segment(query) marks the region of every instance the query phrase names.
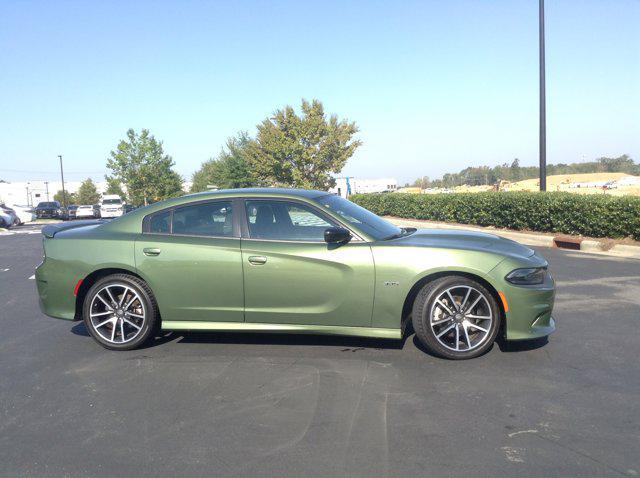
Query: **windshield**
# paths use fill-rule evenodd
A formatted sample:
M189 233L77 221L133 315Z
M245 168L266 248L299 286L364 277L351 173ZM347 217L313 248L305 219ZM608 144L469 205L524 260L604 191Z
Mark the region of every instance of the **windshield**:
M54 202L40 202L37 207L43 208L48 207L58 207L58 204Z
M401 229L392 224L369 211L339 196L333 195L328 195L315 199L318 203L340 216L344 221L348 223L377 240L381 240L396 236L402 233Z
M102 202L103 205L121 204L123 200L119 199L104 199Z

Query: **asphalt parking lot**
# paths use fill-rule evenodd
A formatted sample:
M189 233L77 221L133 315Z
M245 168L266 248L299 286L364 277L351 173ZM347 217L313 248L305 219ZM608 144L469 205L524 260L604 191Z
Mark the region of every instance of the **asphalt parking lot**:
M640 261L540 248L549 261L559 286L555 314L559 330L547 341L496 346L487 354L471 361L453 362L434 358L423 351L411 335L405 342L304 336L219 334L167 334L143 350L111 353L95 344L81 324L47 318L40 313L32 274L41 257L41 239L36 228L27 227L0 238L0 476L272 476L638 476L640 472Z

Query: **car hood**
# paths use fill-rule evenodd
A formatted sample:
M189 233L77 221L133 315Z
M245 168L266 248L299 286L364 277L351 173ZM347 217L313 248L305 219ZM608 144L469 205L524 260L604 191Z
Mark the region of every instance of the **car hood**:
M532 249L512 240L486 233L457 230L439 229L421 229L409 235L388 241L389 244L404 246L425 247L433 248L450 249L475 250L479 251L497 253L506 256L520 258L524 258L531 257L535 253Z

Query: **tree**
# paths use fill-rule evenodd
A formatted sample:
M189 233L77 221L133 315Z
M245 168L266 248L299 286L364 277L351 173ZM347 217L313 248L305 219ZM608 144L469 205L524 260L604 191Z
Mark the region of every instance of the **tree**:
M430 187L431 186L431 182L428 176L423 176L420 178L416 179L412 185L414 187L418 187L421 189L426 189Z
M122 188L120 181L116 178L105 176L107 182L107 186L105 194L112 195L118 195L123 199L127 198Z
M78 190L76 195L76 199L79 205L91 205L96 204L100 201L100 196L95 185L91 179L87 178L81 185Z
M257 185L256 181L250 173L250 169L246 157L246 149L251 140L246 132L242 132L236 137L227 139L226 148L222 149L217 158L212 158L202 164L200 169L193 174L191 192L205 191L212 185L219 189L251 187Z
M362 142L352 138L358 131L356 123L339 120L334 114L327 119L321 102L317 100L310 102L302 99L302 115L298 116L291 106L276 111L272 117L266 119L257 126L258 131L256 139L248 144L246 157L255 178L262 184L272 186L279 185L303 188L313 188L325 190L335 185L331 173L339 173Z
M75 194L71 193L67 190L65 190L64 195L62 190L58 190L54 195L52 200L57 201L62 205L67 205L76 204L77 199ZM66 201L63 199L66 198Z
M182 181L180 176L172 169L174 165L172 158L163 151L162 142L158 141L144 128L139 136L133 129L128 129L127 134L127 140L121 140L115 151L111 151L111 157L107 162L107 166L112 172L112 177L107 177L107 181L115 179L124 184L128 192L130 202L136 205L146 205L150 203L172 197L179 196L182 192Z

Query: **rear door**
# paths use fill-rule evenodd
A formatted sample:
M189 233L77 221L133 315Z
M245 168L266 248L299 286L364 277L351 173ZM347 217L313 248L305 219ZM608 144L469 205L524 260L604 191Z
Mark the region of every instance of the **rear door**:
M209 200L168 209L147 216L143 222L143 233L136 242L135 249L136 266L149 284L157 299L162 319L166 321L199 321L240 322L244 320L244 298L239 226L235 212L236 207L233 200Z
M324 231L327 227L339 225L317 208L295 200L247 199L245 203L243 223L242 255L245 293L245 322L338 326L371 326L374 283L374 267L371 249L367 243L355 240L343 245L331 245L324 242Z

